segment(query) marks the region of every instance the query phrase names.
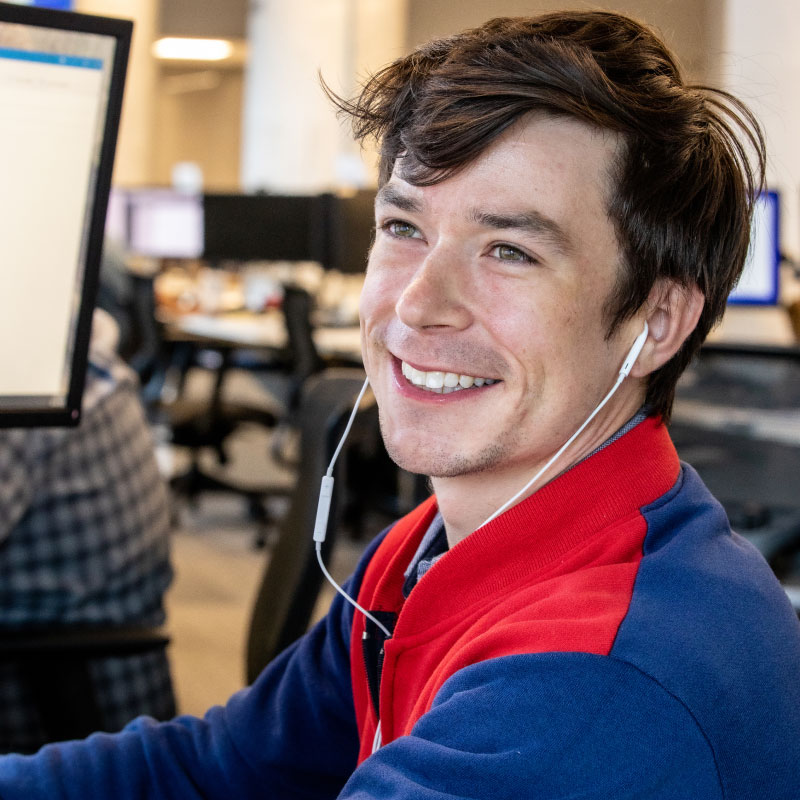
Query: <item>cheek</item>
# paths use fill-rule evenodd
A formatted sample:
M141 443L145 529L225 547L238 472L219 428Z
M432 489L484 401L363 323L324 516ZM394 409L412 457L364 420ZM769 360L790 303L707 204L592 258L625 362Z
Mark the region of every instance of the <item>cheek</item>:
M387 302L387 293L385 277L377 269L369 268L367 272L360 296L359 309L362 325L370 325L375 315Z
M393 314L397 302L410 278L407 271L400 264L388 264L371 257L360 298L359 308L362 324L366 323L368 328L379 320Z

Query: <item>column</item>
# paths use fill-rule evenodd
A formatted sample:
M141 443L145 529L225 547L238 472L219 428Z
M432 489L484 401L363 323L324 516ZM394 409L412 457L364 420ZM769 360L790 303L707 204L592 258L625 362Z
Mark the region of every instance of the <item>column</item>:
M265 191L297 194L324 191L347 185L357 186L371 183L370 166L362 167L358 147L351 142L348 126L339 122L319 83L319 72L334 91L349 95L362 77L403 53L405 41L406 0L294 0L290 3L279 0L253 0L248 20L249 56L245 79L242 158L242 187L247 191Z

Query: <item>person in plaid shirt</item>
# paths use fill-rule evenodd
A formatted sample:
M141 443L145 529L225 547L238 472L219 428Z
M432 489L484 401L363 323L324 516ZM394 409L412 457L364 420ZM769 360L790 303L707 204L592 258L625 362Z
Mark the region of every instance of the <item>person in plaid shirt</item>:
M167 489L157 467L153 444L140 401L136 375L115 355L116 325L105 312L95 311L81 425L72 429L42 428L0 430L0 626L9 630L49 624L126 624L158 625L164 621L163 596L172 578L168 539L170 523ZM176 713L166 653L160 652L93 660L89 668L107 731L117 730L142 713L164 720ZM0 664L0 752L33 752L46 741L29 688L17 663Z

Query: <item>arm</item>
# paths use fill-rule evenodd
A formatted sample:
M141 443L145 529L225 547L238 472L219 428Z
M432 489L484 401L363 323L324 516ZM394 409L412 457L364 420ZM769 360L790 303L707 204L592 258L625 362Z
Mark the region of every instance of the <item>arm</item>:
M203 719L184 717L160 724L141 717L117 735L95 734L85 741L46 746L35 757L9 756L0 758L0 798L26 800L99 797L126 800L157 798L227 800L254 797L334 798L356 765L357 739L350 680L349 643L352 615L348 605L336 598L327 617L306 636L274 661L251 687L235 694L225 707L212 708Z
M552 653L541 655L510 656L473 665L457 673L444 684L430 711L421 717L410 734L391 742L362 764L345 787L340 800L406 800L432 800L520 798L598 800L602 798L664 800L683 800L688 796L716 800L722 797L715 761L707 740L686 708L650 678L629 665L610 658L574 653Z

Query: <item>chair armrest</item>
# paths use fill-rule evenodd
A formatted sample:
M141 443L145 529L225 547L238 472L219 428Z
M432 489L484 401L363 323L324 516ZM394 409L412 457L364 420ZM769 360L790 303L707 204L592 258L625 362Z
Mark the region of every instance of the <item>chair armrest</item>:
M86 658L130 655L162 649L170 643L170 638L161 628L140 626L64 626L46 627L24 630L0 629L0 661L17 661L29 658L37 659L49 655Z

